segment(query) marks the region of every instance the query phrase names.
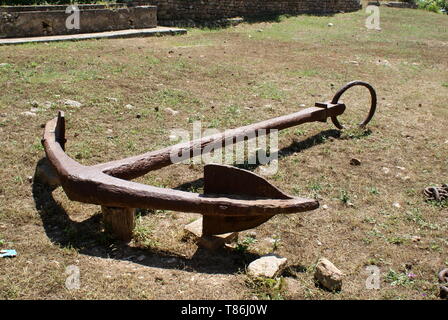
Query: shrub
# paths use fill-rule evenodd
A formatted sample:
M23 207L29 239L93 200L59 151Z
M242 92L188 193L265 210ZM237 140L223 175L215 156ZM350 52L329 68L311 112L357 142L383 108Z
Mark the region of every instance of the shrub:
M442 10L446 12L448 11L448 0L417 0L417 4L419 8L438 13L440 13Z

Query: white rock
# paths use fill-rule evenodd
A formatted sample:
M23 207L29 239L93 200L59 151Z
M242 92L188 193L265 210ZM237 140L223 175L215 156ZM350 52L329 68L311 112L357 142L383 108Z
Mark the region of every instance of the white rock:
M306 107L306 105L304 104L299 104L299 107Z
M274 254L268 254L250 263L248 267L247 271L250 276L257 277L261 277L274 278L282 272L286 265L287 259Z
M106 97L107 100L113 102L118 102L118 99L113 97Z
M167 107L169 108L165 108L164 111L169 114L174 116L175 114L176 116L179 112L180 111L172 110L174 109Z
M328 27L332 27L333 25L333 23L328 23Z
M128 104L124 106L125 108L131 110L135 108L136 107L130 104Z
M342 286L342 279L344 275L332 262L325 258L320 258L317 264L316 269L314 276L315 280L320 284L327 289L331 291L336 291L341 290Z
M64 105L76 108L79 108L83 105L79 102L74 100L67 99L63 100L63 102Z
M20 114L26 116L30 117L34 117L37 116L36 113L29 111L25 111L27 112L23 112Z
M382 167L382 170L384 174L389 174L390 173L390 169L386 167Z
M329 206L325 204L326 205L322 205L322 209L326 210L329 209Z
M401 208L401 206L398 202L394 202L392 205L397 208Z

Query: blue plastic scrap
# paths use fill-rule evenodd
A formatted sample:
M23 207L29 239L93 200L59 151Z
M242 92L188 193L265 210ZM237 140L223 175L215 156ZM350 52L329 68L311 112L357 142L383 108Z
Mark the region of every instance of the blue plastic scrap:
M15 250L0 250L0 258L12 257L16 257L17 254Z

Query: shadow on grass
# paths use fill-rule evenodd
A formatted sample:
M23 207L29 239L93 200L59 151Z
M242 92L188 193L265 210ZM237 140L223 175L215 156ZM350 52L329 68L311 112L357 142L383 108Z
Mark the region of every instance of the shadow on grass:
M261 256L247 252L239 252L229 249L222 249L214 251L208 251L199 247L190 259L171 252L155 249L148 249L134 248L120 241L116 241L103 231L102 219L99 212L82 222L72 221L67 212L54 198L52 193L55 189L41 182L35 174L32 190L36 208L42 220L45 232L51 241L61 247L74 249L81 254L103 258L131 261L145 266L168 269L177 269L186 271L213 274L233 274L244 270L246 265ZM41 159L37 164L38 166L47 159ZM144 255L144 259L139 258Z
M275 159L276 158L280 161L284 158L303 151L312 147L326 142L328 138L341 138L341 131L334 129L328 129L330 130L323 131L313 136L309 137L304 140L300 141L296 141L292 143L288 146L281 149L277 152L267 155ZM199 179L182 184L173 189L184 191L189 191L191 192L203 188L204 184L203 178ZM262 165L257 158L257 162L253 164L248 162L247 159L243 164L234 163L233 166L242 169L253 171L257 168Z

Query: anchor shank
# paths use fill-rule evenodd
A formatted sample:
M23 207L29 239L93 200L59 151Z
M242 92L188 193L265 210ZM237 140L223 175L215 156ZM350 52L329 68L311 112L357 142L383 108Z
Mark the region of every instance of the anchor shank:
M178 144L159 150L119 160L97 165L92 167L100 170L109 175L123 179L130 180L141 176L151 171L159 169L173 164L172 155L177 155L181 153L188 158L192 157L203 152L206 147L212 144L214 150L221 148L226 144L232 143L257 137L263 134L263 128L268 135L270 130L281 130L309 122L324 121L329 117L334 117L343 113L345 109L345 105L341 104L333 104L329 108L321 107L311 107L298 112L283 116L278 117L235 129L227 130L225 132Z

